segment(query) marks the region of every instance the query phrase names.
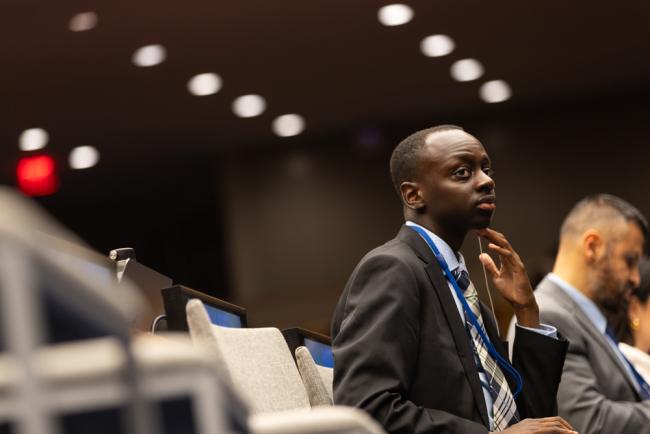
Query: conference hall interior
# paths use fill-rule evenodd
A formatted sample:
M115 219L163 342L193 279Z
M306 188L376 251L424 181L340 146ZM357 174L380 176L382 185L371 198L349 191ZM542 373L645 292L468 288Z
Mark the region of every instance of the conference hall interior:
M499 205L491 226L506 234L525 264L533 286L552 268L562 218L575 202L592 193L619 195L650 216L650 68L649 3L635 0L557 2L485 1L263 0L213 1L5 0L0 3L0 419L0 433L59 434L94 433L383 433L382 428L366 414L350 407L313 405L314 387L332 401L331 319L336 303L356 264L368 251L394 237L403 223L402 207L391 180L388 163L396 144L413 132L436 125L456 124L481 141L492 161ZM466 238L462 251L483 302L489 303L475 235ZM494 288L490 288L499 327L506 330L513 311ZM218 323L223 336L211 332Z

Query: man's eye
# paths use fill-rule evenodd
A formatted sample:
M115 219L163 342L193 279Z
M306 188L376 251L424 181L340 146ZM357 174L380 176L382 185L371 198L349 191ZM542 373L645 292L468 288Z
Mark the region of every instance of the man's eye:
M454 172L454 175L460 178L466 178L470 177L471 173L469 169L465 168L460 168Z
M639 258L635 255L627 255L625 258L627 266L630 268L633 268L637 266L639 261Z
M490 177L494 177L495 172L494 171L492 168L487 167L483 169L483 171L486 175Z

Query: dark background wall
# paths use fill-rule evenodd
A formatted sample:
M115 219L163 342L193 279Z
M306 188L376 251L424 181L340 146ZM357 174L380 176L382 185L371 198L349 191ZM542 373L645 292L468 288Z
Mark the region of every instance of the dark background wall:
M560 222L572 204L589 193L606 192L622 196L650 215L648 162L650 157L647 92L619 92L593 100L565 101L514 111L500 110L488 116L481 113L419 120L401 124L375 124L369 141L367 130L351 129L325 135L309 135L282 147L266 144L237 151L221 151L181 158L151 157L136 165L114 162L109 169L97 170L78 183L73 172L62 179L62 190L54 196L38 199L54 215L102 253L119 246L134 246L141 261L185 284L248 307L251 325L302 326L326 332L335 302L356 262L370 249L393 237L402 222L400 206L389 179L388 161L392 148L405 136L418 129L440 123L458 123L482 140L493 160L497 179L498 207L493 226L506 234L524 259L533 280L550 268ZM477 258L478 244L471 235L462 249L481 292L483 285ZM500 322L505 323L511 312L495 297Z
M482 140L493 160L497 183L498 207L493 226L506 234L526 262L531 279L538 280L551 266L559 227L564 215L576 201L589 194L604 192L618 195L637 205L646 216L650 213L649 177L647 168L650 160L648 113L644 94L624 95L579 103L553 104L516 113L506 112L487 118L436 119L390 129L384 143L370 152L362 153L354 140L326 139L316 150L290 149L283 151L265 151L229 156L224 162L219 181L225 192L222 197L226 213L226 237L233 296L249 307L254 322L284 326L298 323L325 330L337 298L354 266L364 253L394 236L401 225L401 209L389 179L387 166L391 148L411 131L441 122L459 123ZM463 251L480 289L484 287L478 256L478 244L473 236L468 236ZM497 295L495 300L501 323L507 322L511 313Z

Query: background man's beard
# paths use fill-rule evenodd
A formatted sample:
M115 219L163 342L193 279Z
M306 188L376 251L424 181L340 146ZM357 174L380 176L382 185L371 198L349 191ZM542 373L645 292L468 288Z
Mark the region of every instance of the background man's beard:
M624 288L616 288L620 285L615 278L613 272L608 264L610 249L608 246L608 251L601 259L592 277L596 279L595 286L598 289L593 293L595 304L608 316L617 314L624 306Z
M623 287L614 289L618 285L611 272L608 268L603 268L598 275L598 280L599 284L594 294L594 301L599 308L608 316L619 314L624 307L626 288Z
M617 315L623 309L624 303L624 296L621 292L620 296L615 298L604 296L596 300L596 303L599 307L607 316L612 315ZM603 291L602 287L599 291Z

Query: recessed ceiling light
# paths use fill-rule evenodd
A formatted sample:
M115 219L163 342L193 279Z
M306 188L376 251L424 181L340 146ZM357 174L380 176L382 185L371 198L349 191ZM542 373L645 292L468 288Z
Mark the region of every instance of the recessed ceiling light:
M215 94L222 88L222 81L220 76L214 73L203 73L193 76L188 82L188 89L191 94L198 96L203 96Z
M233 101L232 108L233 111L237 116L245 118L254 117L259 115L264 112L266 105L264 98L259 95L252 94L248 95L244 95L237 98Z
M303 132L305 128L305 121L303 117L297 114L287 114L276 117L272 124L272 128L275 134L281 137L288 137L297 135Z
M480 87L479 92L480 97L487 103L495 103L502 102L508 100L512 96L512 92L510 87L506 81L502 80L493 80L485 83Z
M412 8L404 4L390 4L380 8L378 12L378 19L383 25L390 26L396 26L405 24L412 20L414 13Z
M420 47L423 54L429 57L441 57L450 54L455 48L455 43L450 37L442 34L427 36L421 42Z
M99 160L99 151L95 148L91 146L80 146L75 148L70 152L68 160L69 166L73 169L86 169L95 166Z
M484 73L484 69L481 63L475 59L465 59L454 62L450 69L451 76L456 80L462 82L470 81L475 80L481 77Z
M23 151L32 151L44 148L47 144L49 139L49 135L44 129L40 128L31 128L22 132L19 138L19 149Z
M70 19L68 27L70 31L77 32L81 32L90 30L97 26L98 19L98 15L94 12L83 12L75 15Z
M156 44L144 46L135 51L132 57L132 62L137 66L144 67L148 67L157 65L163 62L166 58L166 49L162 45Z

